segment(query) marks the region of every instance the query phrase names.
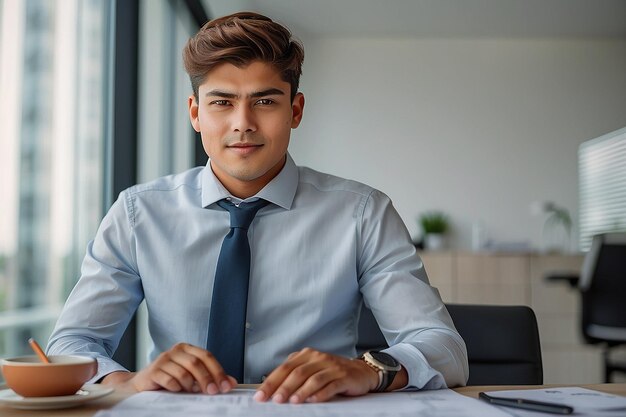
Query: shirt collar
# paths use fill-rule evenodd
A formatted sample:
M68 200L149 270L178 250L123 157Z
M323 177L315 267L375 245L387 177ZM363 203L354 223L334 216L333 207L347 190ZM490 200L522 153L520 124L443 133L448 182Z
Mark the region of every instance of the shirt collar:
M261 198L288 210L291 208L296 193L299 180L299 173L294 161L288 153L285 165L278 175L271 180L268 184L255 195L243 201L254 200ZM220 181L216 177L211 168L209 160L203 170L202 175L202 207L207 207L214 203L223 199L230 198L236 201L242 201L230 194Z

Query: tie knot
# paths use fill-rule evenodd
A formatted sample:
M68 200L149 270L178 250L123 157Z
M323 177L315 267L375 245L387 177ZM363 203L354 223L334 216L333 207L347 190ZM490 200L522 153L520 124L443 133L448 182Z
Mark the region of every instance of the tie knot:
M217 204L226 210L230 212L230 227L235 228L248 229L258 211L263 207L268 204L268 201L260 199L253 202L247 203L244 202L237 206L230 202L225 200L218 201Z

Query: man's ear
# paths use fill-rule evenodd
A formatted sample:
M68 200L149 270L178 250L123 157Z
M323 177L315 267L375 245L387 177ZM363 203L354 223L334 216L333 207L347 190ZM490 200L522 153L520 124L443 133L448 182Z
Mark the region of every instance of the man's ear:
M190 95L188 99L188 103L189 113L190 120L193 127L196 132L200 132L200 126L198 116L199 107L195 95Z
M292 117L291 128L297 128L302 120L303 112L305 101L304 95L302 93L298 92L294 98L292 105Z

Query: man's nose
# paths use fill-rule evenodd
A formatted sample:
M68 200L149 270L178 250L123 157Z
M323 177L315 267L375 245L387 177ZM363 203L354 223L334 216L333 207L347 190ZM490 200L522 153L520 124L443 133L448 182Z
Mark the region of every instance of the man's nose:
M233 131L242 132L251 132L256 131L256 119L253 110L248 106L239 106L233 114Z

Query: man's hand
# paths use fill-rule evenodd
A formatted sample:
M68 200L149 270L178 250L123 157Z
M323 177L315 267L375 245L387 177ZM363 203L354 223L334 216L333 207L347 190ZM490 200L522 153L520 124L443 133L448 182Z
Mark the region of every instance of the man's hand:
M337 395L357 396L366 394L378 386L378 373L362 360L355 360L320 352L310 348L306 348L300 351L292 353L285 362L275 369L265 380L258 389L253 399L263 402L271 398L276 403L288 402L294 404L305 402L321 402L326 401ZM407 373L403 368L402 372Z
M137 373L115 372L106 376L101 382L106 385L116 385L119 389L133 392L164 389L170 391L177 392L181 391L212 394L229 392L238 384L233 377L226 375L222 367L211 353L198 347L183 343L178 343L169 350L160 354L158 358L147 367Z

